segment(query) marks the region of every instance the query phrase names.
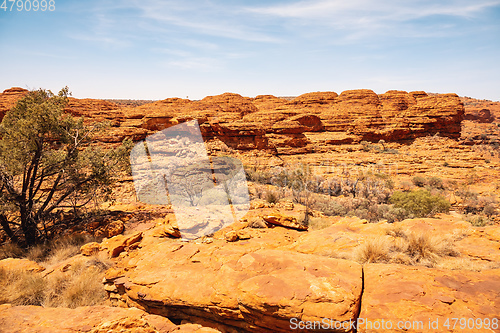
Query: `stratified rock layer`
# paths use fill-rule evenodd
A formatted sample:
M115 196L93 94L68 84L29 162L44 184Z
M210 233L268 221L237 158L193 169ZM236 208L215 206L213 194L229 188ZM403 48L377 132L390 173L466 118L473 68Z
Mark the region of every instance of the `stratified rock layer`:
M318 92L301 95L291 101L268 95L249 98L230 93L207 97L199 101L176 98L171 98L135 107L126 107L107 101L91 99L78 99L70 98L67 111L77 116L85 116L89 122L109 121L112 127L99 137L102 142L120 142L126 137L138 140L163 129L188 120L198 119L203 136L208 139L218 139L230 147L238 150L269 149L284 153L299 153L312 151L320 145L342 144L368 140L403 141L438 133L442 136L456 138L460 137L461 123L464 117L464 105L456 94L439 94L430 96L423 92L389 91L378 96L370 89L344 91L339 95L334 92ZM7 110L14 105L16 99L24 95L26 90L19 88L12 88L4 91L0 96L0 119Z

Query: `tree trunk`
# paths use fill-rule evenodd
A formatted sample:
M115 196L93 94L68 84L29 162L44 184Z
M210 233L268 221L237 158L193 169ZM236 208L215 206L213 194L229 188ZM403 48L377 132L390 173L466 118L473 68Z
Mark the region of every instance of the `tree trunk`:
M29 246L37 244L38 240L37 233L38 233L37 226L36 222L31 218L27 216L26 216L22 219L21 224L21 228L24 234L25 238L26 245Z
M19 240L12 230L8 221L5 215L1 214L0 215L0 224L7 235L13 242L18 243L19 241Z

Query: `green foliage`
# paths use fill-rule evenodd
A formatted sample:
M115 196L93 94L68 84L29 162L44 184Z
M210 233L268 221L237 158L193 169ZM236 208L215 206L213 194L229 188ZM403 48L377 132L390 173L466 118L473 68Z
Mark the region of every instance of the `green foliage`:
M118 170L128 164L128 153L131 146L131 140L114 149L104 149L91 145L94 135L105 128L105 124L85 125L83 119L76 119L64 112L69 92L66 86L56 96L50 91L41 89L29 92L5 116L0 126L0 224L12 241L30 246L49 238L50 229L47 225L55 226L54 217L57 211L63 208L72 208L76 210L96 198L109 195L111 191L110 187Z
M412 181L414 185L420 187L424 187L427 183L426 179L424 177L420 176L416 176L412 178Z
M472 226L479 227L483 227L489 224L490 224L490 222L488 218L482 215L469 215L466 217L466 221L469 222Z
M432 177L428 179L428 185L432 187L432 188L443 189L444 189L444 185L442 179L438 177Z
M438 195L432 195L429 191L420 189L409 192L405 192L397 191L390 197L389 201L393 204L395 208L401 208L416 217L424 217L431 216L436 213L444 212L448 212L450 208L450 203L444 198Z

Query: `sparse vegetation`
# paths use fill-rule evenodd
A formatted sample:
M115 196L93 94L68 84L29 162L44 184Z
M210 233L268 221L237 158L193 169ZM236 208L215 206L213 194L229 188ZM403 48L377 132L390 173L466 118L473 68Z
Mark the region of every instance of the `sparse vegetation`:
M5 256L8 249L12 250L11 254L18 254L19 249L28 259L35 260L47 270L38 273L17 269L6 269L0 268L0 304L9 303L15 305L38 305L50 307L74 307L99 304L105 300L106 296L102 283L103 272L112 266L112 262L102 253L92 257L75 257L66 263L67 269L60 269L61 264L78 253L80 245L89 239L77 236L57 240L50 244L36 246L29 249L16 248L5 244L1 248ZM53 272L49 270L58 266Z
M83 258L80 262L75 262L64 272L60 272L56 271L44 277L43 273L37 273L19 270L12 270L0 269L0 304L8 303L15 305L36 305L50 307L64 307L75 308L79 306L86 306L100 304L107 298L102 283L103 271L108 268L110 264L101 259L91 259Z
M427 181L428 185L432 188L440 189L444 189L444 185L442 179L438 177L429 177Z
M490 223L489 219L485 216L484 215L480 215L468 214L466 217L466 221L469 222L472 226L477 227L483 227L489 224Z
M408 265L422 265L432 267L436 265L441 259L448 257L455 257L460 254L454 249L452 241L442 237L441 235L431 235L427 233L417 233L404 231L400 226L396 226L387 230L387 234L390 238L382 237L376 237L368 240L358 247L357 251L357 260L362 263L396 263Z
M420 189L409 192L396 191L391 197L389 201L394 204L395 207L403 209L413 216L416 217L426 217L431 216L437 213L448 212L450 208L450 203L444 198L438 195L432 195L428 190Z
M374 263L387 262L390 260L389 255L389 249L388 242L384 238L378 237L380 238L374 238L367 241L358 248L358 261L362 263Z

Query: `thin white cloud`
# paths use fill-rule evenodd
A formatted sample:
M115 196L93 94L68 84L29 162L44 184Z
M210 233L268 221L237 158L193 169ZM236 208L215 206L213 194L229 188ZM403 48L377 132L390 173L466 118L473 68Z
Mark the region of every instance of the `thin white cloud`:
M387 0L376 1L368 0L312 0L308 1L300 1L291 3L258 7L247 7L245 11L270 19L281 19L283 24L288 24L293 27L299 26L307 30L306 27L328 27L344 32L343 37L344 41L355 40L386 30L397 34L403 32L410 37L417 37L422 34L428 37L436 32L436 27L427 27L420 25L410 30L408 26L400 30L403 24L410 24L416 20L442 16L471 19L477 17L489 8L500 5L500 0L477 0L473 2L466 0L448 0L437 2L433 0L413 0L409 1ZM443 35L441 30L437 35Z
M445 0L441 1L429 0L382 0L378 1L368 0L301 0L277 5L249 6L244 9L262 20L274 21L292 33L295 37L310 40L323 40L325 44L338 45L349 45L366 41L370 42L374 38L444 38L461 36L470 33L460 22L464 20L473 22L487 10L500 4L500 0Z
M85 34L81 33L77 34L73 33L68 33L68 37L73 39L83 41L92 42L104 45L106 47L113 47L124 48L130 46L132 42L117 37L113 37L105 35L93 34Z
M259 30L249 21L248 12L243 11L239 8L221 4L216 4L209 1L195 1L191 2L171 1L147 0L140 1L132 0L129 3L141 12L140 19L156 22L157 30L164 30L164 27L169 25L179 27L200 35L207 35L245 41L273 43L281 41L279 39L265 32Z
M490 7L499 6L500 0L477 0L472 3L465 0L451 0L438 2L426 0L400 1L392 0L373 1L371 0L313 0L311 1L302 1L280 5L276 5L260 7L247 7L246 10L254 13L288 18L311 19L329 19L334 20L341 19L346 14L355 16L360 15L369 21L380 19L382 18L402 21L434 15L446 15L453 16L470 17Z
M202 57L185 57L165 62L165 66L171 68L175 68L185 70L193 70L207 72L211 71L215 71L220 68L220 64L219 64L218 60L212 58Z

